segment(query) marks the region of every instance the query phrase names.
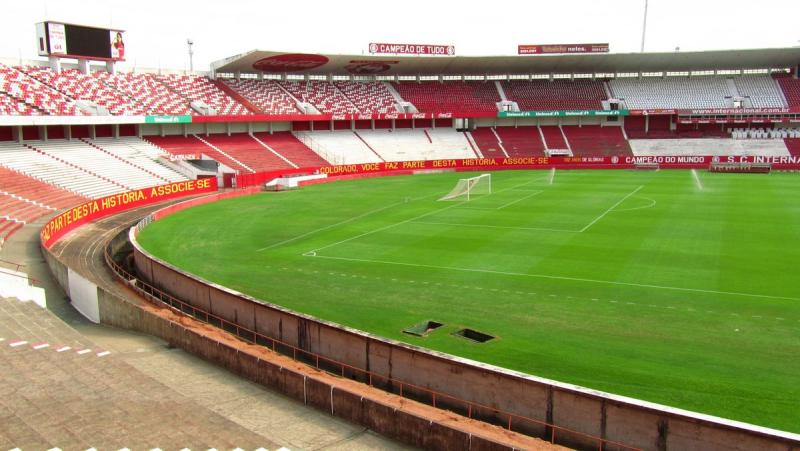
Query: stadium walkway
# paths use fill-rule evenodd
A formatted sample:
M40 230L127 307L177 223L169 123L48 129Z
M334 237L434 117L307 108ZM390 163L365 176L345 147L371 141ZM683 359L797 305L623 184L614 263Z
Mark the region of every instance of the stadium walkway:
M52 278L39 250L37 235L44 219L21 230L0 249L0 259L26 264L29 275L41 281L47 293L47 310L12 299L0 299L0 364L0 448L43 449L58 447L65 449L118 449L125 448L200 449L267 448L343 450L410 449L367 430L303 405L282 395L240 378L153 337L89 322L70 306L65 294ZM90 256L79 256L87 262Z

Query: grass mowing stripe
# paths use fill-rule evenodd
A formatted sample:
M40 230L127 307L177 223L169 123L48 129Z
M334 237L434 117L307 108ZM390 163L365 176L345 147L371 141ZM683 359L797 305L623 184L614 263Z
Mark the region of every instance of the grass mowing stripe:
M274 248L297 240L338 226L360 219L365 217L409 202L402 201L379 208L375 209L347 219L303 234L256 250L256 252L260 252ZM430 194L432 195L422 196L417 198L413 198L409 201L413 201L431 197L436 194Z
M628 171L560 171L553 185L546 185L546 174L536 171L506 171L492 174L493 195L480 197L443 212L397 226L385 227L444 207L434 200L450 191L459 178L477 174L453 173L340 181L277 194L260 194L193 207L151 224L138 235L141 244L156 256L199 276L281 306L400 341L544 377L686 409L800 433L800 358L800 291L792 272L799 260L800 214L795 194L800 188L799 176L779 173L765 176L702 173L705 190L698 190L689 171L662 171L647 174ZM488 333L499 338L477 346L452 337L460 326ZM446 324L424 338L409 337L402 330L425 319ZM385 229L321 251L317 258L302 257L303 250L317 248L381 228ZM516 203L497 211L497 207L539 190L543 192L534 201ZM322 258L333 257L428 265L427 267ZM597 220L585 233L549 233L536 227L576 231ZM266 236L272 242L291 241L260 252ZM431 198L397 206L398 200L423 196ZM495 273L443 269L439 267L487 270ZM564 277L560 278L524 277L502 273ZM620 201L639 185L646 187ZM618 204L597 221L608 205Z
M453 267L423 264L353 258L321 255L317 254L313 255L305 255L303 256L327 259L368 263L375 263L389 265L397 265L424 268L468 272L525 277L603 284L667 290L714 294L769 299L793 301L800 301L800 298L795 298L760 294L732 292L681 287L665 286L627 282L588 279L563 276L540 274L532 274L502 271L481 269Z
M581 233L584 232L604 217L616 207L633 195L635 194L643 188L644 188L644 185L641 185L620 200L604 212L583 228L580 231Z

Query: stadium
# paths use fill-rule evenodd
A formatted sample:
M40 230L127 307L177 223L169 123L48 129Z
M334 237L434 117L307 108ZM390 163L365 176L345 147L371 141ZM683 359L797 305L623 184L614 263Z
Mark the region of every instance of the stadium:
M127 32L109 27L44 20L36 25L39 60L0 59L0 358L5 363L0 443L8 449L403 449L800 450L800 293L791 270L799 258L796 193L800 185L800 47L665 52L613 52L607 44L519 45L516 55L461 56L452 45L370 43L367 54L246 49L215 61L205 70L125 70Z

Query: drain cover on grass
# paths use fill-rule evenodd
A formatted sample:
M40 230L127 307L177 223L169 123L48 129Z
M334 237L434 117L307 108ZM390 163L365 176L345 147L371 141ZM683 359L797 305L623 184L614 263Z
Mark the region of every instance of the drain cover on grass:
M484 343L491 340L495 338L494 336L468 328L464 328L452 333L459 337L467 339L474 342L480 343Z
M442 327L444 324L434 321L428 320L407 328L402 331L408 334L423 337L438 328Z

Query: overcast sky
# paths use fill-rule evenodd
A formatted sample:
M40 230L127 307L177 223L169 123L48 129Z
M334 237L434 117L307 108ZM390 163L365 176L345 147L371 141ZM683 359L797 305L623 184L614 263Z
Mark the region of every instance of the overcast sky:
M181 69L188 67L186 39L191 37L195 44L194 68L207 71L210 62L253 49L318 53L363 53L370 42L455 45L456 55L501 55L516 54L518 44L610 43L612 52L639 52L645 0L580 0L479 2L488 6L474 6L476 2L392 1L307 1L231 0L217 2L170 0L5 0L0 18L0 57L36 59L34 23L47 19L87 25L118 27L126 30L127 66ZM650 0L645 51L701 50L743 48L800 46L800 0L766 0L759 2L731 0Z

